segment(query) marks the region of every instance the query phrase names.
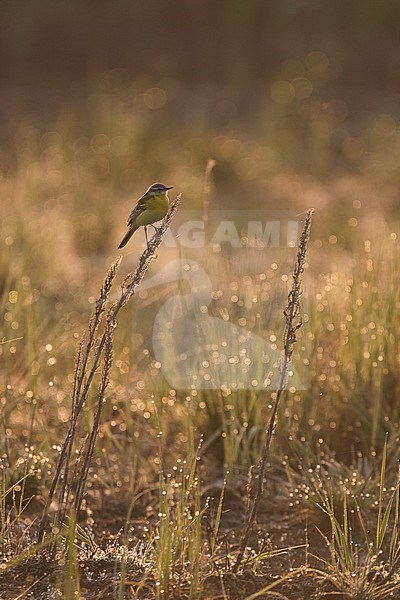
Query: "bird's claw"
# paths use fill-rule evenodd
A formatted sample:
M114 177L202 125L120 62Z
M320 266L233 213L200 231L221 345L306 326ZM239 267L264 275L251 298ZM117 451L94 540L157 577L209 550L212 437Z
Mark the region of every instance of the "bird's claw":
M151 224L151 226L154 230L156 235L157 234L160 233L161 229L161 227L156 227L155 225Z

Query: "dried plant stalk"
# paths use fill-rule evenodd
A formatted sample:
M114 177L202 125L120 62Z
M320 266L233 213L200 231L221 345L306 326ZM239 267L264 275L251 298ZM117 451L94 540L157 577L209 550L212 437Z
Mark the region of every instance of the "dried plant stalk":
M213 159L208 159L206 167L204 183L203 211L203 219L206 223L209 218L209 209L211 194L213 186L212 176L212 172L217 162Z
M113 331L115 327L115 321L113 317L113 306L108 312L105 333L106 337L104 350L103 367L96 411L92 428L90 435L87 449L84 458L82 467L78 481L77 488L75 492L74 507L75 514L78 515L82 504L85 489L91 461L97 437L99 431L102 408L105 401L105 395L109 380L109 376L112 364L113 356ZM64 519L64 514L59 519L61 523Z
M278 386L273 396L273 405L266 430L261 457L259 463L259 472L257 477L256 490L253 499L249 490L244 524L239 547L239 552L232 571L237 572L243 561L244 553L248 543L250 534L256 518L259 505L264 489L265 472L272 438L275 429L277 412L280 400L287 381L288 369L298 331L302 325L300 313L300 298L302 291L302 278L309 239L314 209L308 209L307 215L299 242L291 289L288 295L287 305L284 312L286 322L284 336L284 353L280 371Z
M109 378L109 373L112 363L112 334L118 313L133 295L140 284L152 260L156 259L156 253L179 205L181 194L171 203L166 217L140 257L138 267L124 279L121 288L121 296L107 312L106 323L102 336L98 339L98 330L101 323L112 286L121 263L122 257L118 258L112 265L107 274L93 313L90 319L86 336L86 347L82 339L78 350L74 373L74 381L72 393L72 404L70 424L63 444L44 509L38 532L38 543L43 540L48 520L49 510L58 485L58 509L55 521L55 528L59 528L63 521L68 505L68 487L70 463L79 416L86 400L93 381L94 376L100 367L103 354L104 358L98 403L93 427L85 455L74 501L74 508L79 509L83 498L87 477L99 426L102 406Z
M87 395L82 393L85 381L86 373L96 341L97 332L108 300L112 285L118 271L122 257L119 257L111 266L108 271L93 312L89 321L87 332L80 342L74 368L74 380L71 398L71 416L66 436L63 444L49 491L39 528L38 537L40 543L43 539L49 509L54 497L57 485L60 481L58 496L58 506L62 506L66 493L69 468L78 418ZM83 343L87 337L86 345Z

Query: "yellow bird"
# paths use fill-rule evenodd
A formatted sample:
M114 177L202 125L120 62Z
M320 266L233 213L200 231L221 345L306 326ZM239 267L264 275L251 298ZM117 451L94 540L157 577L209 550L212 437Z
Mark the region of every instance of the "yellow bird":
M138 228L144 225L146 240L148 244L147 231L147 226L159 221L165 217L168 211L169 201L167 193L172 187L168 187L161 183L153 183L148 189L142 197L138 200L137 204L129 216L127 223L128 225L128 231L117 248L124 247Z

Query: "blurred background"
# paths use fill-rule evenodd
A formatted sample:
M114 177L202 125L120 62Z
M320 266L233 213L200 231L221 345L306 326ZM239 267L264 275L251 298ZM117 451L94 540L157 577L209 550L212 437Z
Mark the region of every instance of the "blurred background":
M398 133L400 66L399 28L400 6L394 1L357 3L303 0L278 2L227 0L193 3L177 0L171 5L161 1L61 2L3 3L0 30L0 70L2 82L0 161L5 201L16 192L4 188L6 178L29 188L17 192L18 199L29 193L29 211L59 212L61 224L46 233L46 247L72 244L68 249L81 256L113 249L132 199L154 180L164 180L184 192L190 208L200 201L204 189L200 182L208 157L218 160L214 172L217 204L231 206L245 198L249 208L324 206L329 199L348 216L354 201L363 201L374 211L379 203L388 219L397 213L399 137ZM13 238L23 233L11 220L2 224L9 227ZM117 234L114 228L116 214L121 224ZM73 232L64 217L75 220ZM351 174L353 183L342 176ZM353 177L363 175L362 183Z
M283 0L155 1L119 0L115 2L67 0L32 2L1 2L0 37L0 160L1 236L0 281L5 315L2 336L8 340L23 336L24 342L0 346L6 370L5 386L11 382L25 403L26 381L44 382L46 393L62 406L70 391L62 388L65 375L71 376L75 337L79 337L105 272L114 257L134 200L154 181L162 181L183 194L182 208L200 208L204 200L205 171L209 158L213 160L211 207L302 211L315 206L309 273L310 324L301 352L308 355L313 384L306 410L293 398L290 427L297 431L311 429L319 440L322 419L334 445L336 434L339 448L344 434L364 447L376 442L388 414L397 415L394 400L399 389L399 342L397 266L400 170L400 4L395 0L335 0ZM132 343L132 331L118 338L117 363L123 380L130 371L128 345ZM353 411L347 409L355 387L359 396ZM137 256L134 245L128 249L130 259ZM324 405L316 403L323 393Z

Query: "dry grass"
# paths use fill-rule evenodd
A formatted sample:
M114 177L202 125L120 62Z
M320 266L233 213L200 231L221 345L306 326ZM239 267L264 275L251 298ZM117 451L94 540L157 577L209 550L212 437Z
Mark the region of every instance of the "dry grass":
M2 585L6 598L15 598L14 573L31 578L17 593L50 594L57 590L67 599L77 593L85 597L150 598L252 597L266 587L291 599L334 590L357 599L367 588L371 598L386 598L396 589L398 506L398 433L400 378L399 268L396 155L400 133L389 134L376 115L372 130L362 131L364 155L323 180L319 176L320 163L333 164L338 123L334 111L306 110L306 123L316 125L309 146L318 149L318 168L307 171L283 163L285 139L265 130L257 140L233 130L222 136L213 131L187 132L170 141L155 140L144 110L137 122L114 98L115 130L99 108L82 135L73 135L77 127L63 117L43 130L26 121L16 137L15 165L0 181L2 255L0 265L2 320L0 540L3 562ZM114 332L116 301L108 287L121 276L126 300L138 274L125 279L139 255L139 232L117 274L116 267L98 302L95 297L109 264L115 260L114 248L132 200L155 176L159 178L183 191L181 210L245 205L264 209L284 205L299 212L314 204L316 211L303 283L302 328L292 357L300 376L310 375L307 390L290 389L277 411L278 423L267 461L268 491L260 504L253 532L249 537L247 570L239 578L230 573L238 555L248 468L262 456L264 427L271 414L269 393L256 388L251 390L175 389L169 385L152 350L148 332L160 307L178 293L185 294L188 281L144 286L121 314ZM283 309L294 253L279 257L271 253L241 271L220 260L207 314L251 331L278 346L284 331ZM57 543L54 561L48 551L42 512L56 517L54 535ZM94 315L74 372L72 356L94 308ZM291 147L294 134L285 107L277 106ZM101 355L105 358L99 391L87 385L96 375ZM107 331L114 331L113 348L102 354L111 336L98 331L101 316ZM163 269L168 263L165 247L158 248L158 262ZM209 163L204 191L204 166L211 150L217 164ZM75 444L61 444L73 427ZM304 567L289 583L290 568ZM381 540L370 553L366 540ZM119 199L126 197L126 207L120 209ZM149 267L149 280L158 273Z

